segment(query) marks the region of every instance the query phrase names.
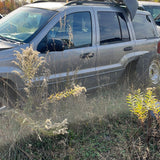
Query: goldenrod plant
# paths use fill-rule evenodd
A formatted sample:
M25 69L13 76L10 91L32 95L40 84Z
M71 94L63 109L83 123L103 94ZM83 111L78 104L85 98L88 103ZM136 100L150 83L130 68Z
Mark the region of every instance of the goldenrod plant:
M148 112L151 111L152 111L158 121L159 118L160 108L159 102L158 104L158 99L156 99L156 98L153 94L153 92L154 88L147 88L147 89L146 93L144 93L139 89L134 93L136 94L129 94L127 97L127 102L130 108L130 111L134 113L143 124L145 120L146 120L148 116Z
M19 110L14 110L16 111L13 111L14 118L17 123L21 125L20 126L24 128L24 127L28 128L28 132L31 133L32 133L36 132L38 136L38 137L42 142L42 139L40 137L41 134L48 136L59 135L59 134L63 134L63 135L68 133L67 128L68 130L67 124L68 126L68 122L67 119L65 119L60 123L54 123L54 121L50 118L51 119L46 119L46 121L41 120L40 122L40 120L38 121L33 119L28 115L24 113Z
M62 100L72 98L78 100L78 98L81 94L86 92L86 88L78 85L74 85L73 84L71 88L67 87L64 91L49 95L48 90L47 84L49 76L49 71L44 67L46 62L45 57L40 57L38 52L33 50L32 46L22 50L22 53L18 52L17 51L15 55L17 59L13 63L19 66L20 72L15 71L24 81L26 94L23 99L23 102L18 102L21 107L19 109L18 107L11 110L3 113L4 114L1 119L5 121L5 123L9 126L7 130L7 134L0 130L0 135L4 137L0 141L6 144L10 144L9 150L7 151L10 155L12 149L17 146L22 152L24 151L15 144L20 140L23 139L29 140L26 138L32 136L36 136L40 142L40 143L44 143L45 137L49 137L53 138L53 136L57 135L61 135L68 134L68 118L65 114L62 118L57 118L57 108L60 107L61 109L61 105L59 105ZM39 71L40 67L45 73L44 79L41 83L41 87L33 89L34 85L33 86L33 81ZM0 159L2 158L0 153ZM5 127L3 125L3 130ZM58 107L56 106L58 103Z
M155 88L147 88L146 93L144 93L139 89L134 93L136 94L129 94L127 97L127 102L130 108L130 111L137 116L137 117L140 121L143 128L143 131L145 131L144 124L145 120L147 123L147 142L149 142L149 140L152 135L152 127L154 122L153 120L155 117L156 123L157 125L158 123L157 132L158 134L160 127L160 105L158 101L158 100L153 93L153 92ZM154 128L155 130L155 127Z
M141 122L142 123L144 123L145 119L146 120L148 112L147 108L144 101L144 95L142 94L140 89L138 89L134 95L130 94L127 96L127 102L130 108L130 111L134 113L138 118Z
M75 85L71 88L55 94L50 94L52 95L48 96L48 92L47 83L48 77L45 77L41 85L41 88L37 88L36 92L34 88L34 93L32 94L33 81L40 67L44 69L43 64L47 63L45 57L41 57L39 56L39 52L33 50L32 46L28 47L24 50L22 50L22 53L16 51L15 57L16 55L17 60L12 62L15 64L20 68L21 72L15 71L24 81L25 85L25 90L27 94L26 101L25 99L25 104L23 104L22 108L24 112L17 110L15 110L16 117L23 117L21 118L23 119L18 122L23 125L27 123L32 129L36 131L36 133L43 133L47 134L48 132L49 136L52 130L52 135L58 134L62 134L67 133L67 119L66 119L61 123L53 123L52 118L47 118L46 122L45 120L45 125L43 126L44 123L42 122L37 121L36 118L31 117L28 113L33 112L37 112L37 116L41 117L44 113L44 111L48 112L49 104L53 104L54 103L70 96L76 97L80 95L81 93L85 93L86 91L85 87L80 87L79 85ZM50 109L49 112L54 112L54 109ZM46 72L47 68L43 70Z
M17 65L20 68L21 72L15 71L13 71L17 74L24 80L26 87L30 88L31 86L32 88L32 81L35 77L36 74L39 69L40 66L45 62L45 58L39 56L39 52L32 49L34 48L30 47L27 47L26 49L22 49L22 54L19 52L17 50L15 55L17 60L18 61L13 61L13 63Z
M69 89L67 89L64 91L60 92L56 94L53 94L48 97L48 101L51 103L56 102L54 101L60 100L64 98L66 98L70 96L72 96L76 97L80 95L81 93L85 93L86 92L86 88L84 87L80 87L79 85L75 86L77 85L73 85L73 88Z

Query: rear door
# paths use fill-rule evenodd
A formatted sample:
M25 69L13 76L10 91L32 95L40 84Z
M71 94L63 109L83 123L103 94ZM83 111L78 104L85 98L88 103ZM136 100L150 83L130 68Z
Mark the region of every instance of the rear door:
M128 60L128 55L134 55L134 47L135 43L131 34L130 33L131 31L129 27L128 28L129 24L128 18L124 16L123 12L119 12L112 10L108 10L102 9L96 11L97 18L97 22L98 22L97 26L99 26L98 31L99 31L97 36L99 37L98 41L99 43L98 47L97 64L96 62L97 67L96 67L99 83L101 86L115 83L121 75L125 68L126 63Z
M150 70L149 75L150 77L153 81L157 79L155 75L156 75L153 71L155 70L148 66L153 58L157 57L157 43L159 40L158 34L155 27L156 27L151 15L146 15L146 12L140 12L134 17L133 22L132 22L135 33L136 44L135 51L135 57L136 55L139 59L137 66L136 67L137 73L138 75L142 67L143 68L144 68L143 74L142 74L136 77L139 78L136 80L143 80L141 77L141 76L146 77L147 73L148 75L148 70Z
M157 49L157 44L158 36L157 31L156 31L154 22L151 16L152 15L146 15L146 13L140 12L134 17L134 18L132 22L134 31L135 33L136 45L135 52L136 50L136 55L143 55L147 53L155 53L157 52L156 47Z

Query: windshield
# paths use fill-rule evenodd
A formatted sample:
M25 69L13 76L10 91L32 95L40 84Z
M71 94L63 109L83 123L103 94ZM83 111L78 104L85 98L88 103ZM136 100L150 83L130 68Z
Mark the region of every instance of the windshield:
M49 20L56 12L56 11L47 10L34 8L24 7L23 7L14 11L7 16L1 19L0 22L0 37L5 39L12 40L20 42L29 42L36 34L40 30L44 27Z
M153 17L155 19L160 13L160 6L144 6L145 10L149 11Z

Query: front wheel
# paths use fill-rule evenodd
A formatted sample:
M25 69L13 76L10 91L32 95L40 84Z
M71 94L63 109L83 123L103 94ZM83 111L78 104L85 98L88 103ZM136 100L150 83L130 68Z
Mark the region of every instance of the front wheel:
M15 107L16 103L17 97L14 90L5 85L0 85L0 112L6 110L10 109L14 107Z

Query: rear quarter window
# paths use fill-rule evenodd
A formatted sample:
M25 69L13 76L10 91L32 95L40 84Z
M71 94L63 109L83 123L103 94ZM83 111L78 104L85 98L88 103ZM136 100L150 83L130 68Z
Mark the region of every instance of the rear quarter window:
M148 15L139 14L135 16L132 22L133 23L133 27L135 32L135 35L137 40L144 39L148 39L157 37L157 35L154 28L154 25L150 16Z

